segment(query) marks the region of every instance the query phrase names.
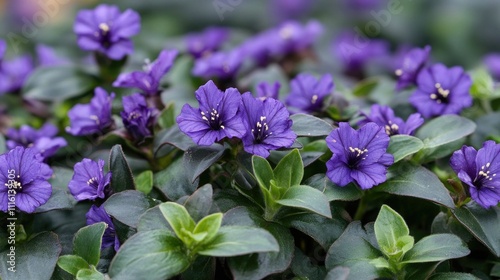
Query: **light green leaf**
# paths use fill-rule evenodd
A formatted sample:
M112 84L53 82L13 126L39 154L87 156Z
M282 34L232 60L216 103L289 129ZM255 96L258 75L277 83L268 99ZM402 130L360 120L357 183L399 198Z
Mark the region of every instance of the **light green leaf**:
M159 206L160 210L165 218L168 222L174 231L178 238L180 238L183 242L188 243L190 240L185 238L187 237L184 231L193 232L195 227L195 223L187 211L185 207L179 204L172 202L166 202Z
M208 243L212 241L212 240L216 235L221 225L223 214L221 213L214 213L214 214L207 216L200 220L194 229L193 233L196 234L202 233L206 233L206 235L203 239L203 243L207 244Z
M274 176L277 186L281 188L288 188L295 185L300 185L303 177L304 172L304 168L303 164L302 159L298 150L294 148L294 150L284 157L283 157L274 170Z
M257 156L253 156L252 159L253 171L258 183L261 188L266 188L268 191L270 188L270 184L271 180L274 180L274 174L271 166L267 160L261 157Z
M148 194L150 193L153 187L153 172L150 170L146 170L138 175L135 180L136 182L136 190L137 190L147 195Z
M76 276L76 280L105 280L105 278L103 274L94 269L81 269L83 270L79 270Z
M303 209L319 214L326 217L331 218L331 214L329 202L326 196L321 192L309 186L302 185L298 186L293 186L288 189L276 203L285 206Z
M79 270L84 269L89 269L89 264L82 257L75 255L63 255L65 256L60 256L57 262L57 264L60 268L74 276L76 276Z
M409 236L409 229L404 220L396 211L386 205L383 205L376 219L374 226L375 235L381 251L389 257L394 257L397 259L405 253L402 248L408 242L401 243L401 239Z

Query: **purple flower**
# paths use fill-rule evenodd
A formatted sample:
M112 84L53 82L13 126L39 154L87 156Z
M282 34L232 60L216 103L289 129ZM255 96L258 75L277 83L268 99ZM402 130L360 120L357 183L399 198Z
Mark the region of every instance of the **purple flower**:
M145 62L144 71L136 71L129 73L120 74L116 81L113 84L114 87L137 88L141 89L145 95L154 95L159 92L161 79L171 68L178 53L177 50L163 50L157 59L153 63Z
M481 149L477 151L472 147L464 146L459 150L454 152L450 160L450 164L452 168L458 176L461 181L469 186L469 191L472 199L484 208L488 208L492 206L496 206L500 200L500 179L497 175L500 171L500 144L497 144L493 141L486 141Z
M121 116L125 127L134 139L139 142L143 141L145 137L152 136L152 132L157 116L159 112L156 108L148 108L145 97L137 93L130 96L123 97L123 101L124 111L121 112Z
M116 97L114 93L109 94L103 89L99 87L95 88L95 96L91 99L90 104L76 104L68 113L71 122L71 126L66 128L66 131L71 134L76 136L80 135L88 135L101 132L110 127L113 123L111 112L112 106L112 100Z
M495 80L500 80L500 54L498 53L493 53L486 56L483 61L486 66L487 69L492 76Z
M291 91L286 100L287 105L298 109L302 112L309 113L320 111L322 108L325 97L329 96L334 88L334 84L331 75L325 74L319 80L312 75L305 73L303 73L294 78L291 82Z
M289 113L284 105L279 101L272 98L267 98L264 100L256 99L249 93L244 93L242 97L241 109L243 116L243 122L246 128L246 132L242 139L245 151L249 153L263 157L268 157L271 150L291 147L297 136L291 129L292 123Z
M472 105L472 98L469 92L472 82L470 76L460 67L447 68L442 64L435 64L433 66L423 69L417 77L417 83L418 89L414 92L410 98L410 103L426 118L448 114L459 114L463 109Z
M0 155L0 210L6 212L15 206L21 211L28 213L33 213L35 209L47 202L52 193L52 187L48 180L52 175L52 170L47 164L43 163L43 159L39 155L37 151L33 149L20 147L16 147L7 153Z
M242 64L243 60L241 49L235 49L228 52L216 52L208 56L197 59L193 68L192 73L193 75L207 79L215 77L221 79L231 79L236 75Z
M122 14L117 6L111 5L101 4L93 10L83 10L78 13L76 19L73 29L77 36L78 40L78 44L81 49L88 51L97 51L104 54L111 59L116 60L120 60L125 56L133 52L133 44L130 38L140 32L140 18L139 14L132 10L128 9Z
M368 123L373 122L385 129L386 134L390 136L399 134L412 135L414 131L424 123L424 120L419 113L415 113L410 115L405 123L400 117L395 116L394 112L391 108L387 106L383 106L375 104L371 106L371 110L370 115L363 114L366 118L357 123L360 127Z
M297 18L307 13L311 10L312 5L312 1L308 0L271 0L271 6L272 16L278 18L279 21L282 21Z
M385 133L383 128L374 123L368 123L356 131L346 123L342 122L326 139L328 146L333 153L332 157L327 163L327 175L332 182L342 187L352 182L356 182L362 189L368 189L385 181L386 179L387 168L393 163L394 159L392 155L386 152L390 140L389 136Z
M262 82L257 85L256 89L257 97L263 100L268 98L272 98L278 100L279 98L279 91L281 86L279 82L276 82L272 84L270 84L266 82Z
M74 166L74 174L68 185L68 187L71 193L77 201L88 200L94 200L98 198L105 198L109 192L108 188L111 178L111 172L104 174L103 168L104 166L104 162L101 158L96 162L90 159L85 158L80 162L76 163Z
M199 145L210 145L227 137L230 138L234 137L241 138L245 132L245 126L243 125L239 110L241 100L241 96L237 89L233 88L228 89L224 92L218 89L212 81L208 81L205 85L201 86L196 92L196 98L200 104L200 108L196 109L187 104L184 105L179 116L177 118L177 122L181 131L190 137L195 142Z
M10 60L5 60L4 56L6 51L6 44L4 40L0 40L0 95L11 92L14 92L20 90L29 76L32 72L34 68L32 60L29 56L20 56Z
M101 247L102 249L114 246L114 251L118 251L120 244L118 237L116 233L115 227L110 216L107 213L102 205L99 207L92 205L86 215L87 225L97 224L95 223L103 222L107 224L107 227L104 232L102 239L102 243Z
M38 60L39 65L46 67L58 66L70 64L67 60L60 57L59 57L53 49L45 45L44 45L39 44L36 48L36 52Z
M190 54L196 58L203 57L209 55L213 52L217 51L221 46L227 39L229 34L229 30L225 28L217 27L210 27L199 33L191 33L185 36L185 41L187 46L187 50Z
M401 90L410 85L416 84L416 80L419 73L423 68L427 62L429 58L431 47L427 46L422 49L420 48L414 48L408 51L397 63L395 73L398 77L397 90Z
M17 130L11 127L7 132L7 136L9 139L6 143L8 148L11 149L20 146L27 148L32 147L41 154L44 159L46 159L52 156L61 148L67 146L67 143L65 139L61 137L55 137L58 132L58 128L49 123L45 123L39 130L37 130L27 125L23 125Z
M371 62L383 59L389 55L389 45L387 41L376 39L369 39L357 34L349 32L344 32L336 38L333 44L333 51L336 57L340 62L347 73L354 75L358 75L363 72L366 65Z

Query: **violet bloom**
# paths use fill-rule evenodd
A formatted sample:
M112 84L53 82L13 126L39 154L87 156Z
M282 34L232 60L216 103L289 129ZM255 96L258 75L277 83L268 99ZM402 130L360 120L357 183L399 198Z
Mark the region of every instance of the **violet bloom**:
M257 85L256 89L257 97L263 100L267 98L272 98L278 100L279 98L279 91L281 86L279 82L276 82L272 84L266 83L268 82L262 82Z
M207 79L213 78L215 77L221 79L230 79L235 77L242 64L243 60L241 49L235 49L228 52L217 52L205 57L196 60L194 66L192 70L193 75Z
M88 51L96 51L101 53L114 60L119 60L133 52L133 44L130 38L140 32L140 18L139 14L129 8L122 14L117 6L111 5L101 4L93 10L82 10L77 14L75 23L73 29L77 36L79 48Z
M390 136L399 134L408 135L412 135L414 131L424 123L424 120L419 113L411 114L405 123L401 118L395 116L393 109L388 106L383 106L375 104L371 106L370 116L363 114L366 118L357 123L360 127L368 123L373 122L380 126L384 128L386 134Z
M51 48L45 45L44 45L39 44L36 48L36 52L38 60L39 65L45 67L49 67L65 65L69 64L69 62L65 59L57 55L53 48Z
M441 64L435 64L433 66L423 69L417 77L417 84L418 88L409 99L411 104L426 118L448 114L459 114L463 109L472 106L472 98L469 92L472 82L470 76L464 72L463 68L457 67L448 68Z
M14 206L15 206L21 211L28 213L32 213L40 206L46 203L52 194L52 187L48 180L52 175L52 170L47 164L43 163L43 160L35 149L20 147L16 147L7 153L0 155L0 210L6 212Z
M327 163L327 175L332 182L342 187L352 182L356 182L362 189L368 189L385 181L386 179L387 168L393 163L394 159L392 155L386 152L390 140L389 136L385 133L383 128L374 123L368 123L356 131L348 123L340 122L338 128L331 132L326 139L328 146L333 153L332 157Z
M67 146L67 143L65 139L61 137L54 137L57 135L58 131L57 127L49 123L45 123L39 130L37 130L27 125L23 125L17 130L11 127L7 132L7 137L10 139L6 141L7 148L12 149L18 146L21 146L26 148L31 147L41 154L44 159L46 159L52 156L61 148Z
M156 95L160 89L160 84L163 77L171 68L178 53L177 50L163 50L158 57L153 63L145 62L144 71L136 71L129 73L120 74L116 81L112 84L115 87L134 88L138 88L142 90L145 95Z
M395 73L398 77L398 81L396 89L401 90L410 85L415 85L417 77L420 72L426 64L429 58L431 47L427 46L422 49L420 48L414 48L408 51L397 63Z
M29 76L32 72L34 68L32 60L29 56L20 56L10 60L5 60L4 56L5 54L7 45L4 40L0 40L0 95L11 92L14 92L20 90Z
M90 159L85 158L80 162L76 163L74 166L74 174L68 185L68 187L71 193L77 201L88 200L94 200L98 198L105 198L110 191L109 186L111 178L111 172L104 174L103 167L104 169L104 162L101 158L96 162Z
M313 3L309 0L274 0L270 2L271 6L270 12L271 10L272 14L270 15L281 21L298 18L308 13L311 9Z
M116 97L114 93L109 94L103 89L99 87L95 89L95 94L89 104L78 104L68 111L68 115L71 122L71 126L66 128L67 132L75 136L88 135L105 131L108 128L113 125L113 121L111 113L112 105L112 100Z
M210 55L212 53L218 50L221 46L227 39L229 34L229 30L225 28L217 27L211 27L206 29L199 33L191 33L185 36L185 41L187 46L187 50L194 58L199 58Z
M196 144L207 146L212 144L225 138L230 138L234 137L241 138L245 132L245 126L243 125L239 110L241 99L241 95L236 88L230 88L223 92L217 88L213 81L208 81L205 85L201 86L196 92L196 98L200 105L199 109L194 108L187 104L184 105L179 116L177 118L177 122L181 131L190 137Z
M369 39L358 34L346 32L338 36L333 43L333 53L340 62L347 73L354 75L360 75L364 70L366 65L374 61L380 60L389 56L389 44L385 40L375 39Z
M256 99L249 93L244 93L242 97L241 109L243 116L243 122L246 128L246 132L242 139L245 151L249 153L267 158L270 154L270 150L274 150L291 147L297 137L295 133L291 130L292 122L289 113L283 103L272 98L267 98L264 100Z
M113 246L115 251L118 251L120 244L118 237L116 233L115 227L110 216L107 213L102 205L99 207L92 205L86 215L87 225L97 224L95 223L103 222L107 224L107 228L105 230L102 238L102 242L101 249L107 248Z
M469 186L469 192L472 199L482 207L487 208L498 205L500 198L500 176L496 176L500 171L500 144L497 144L493 141L486 141L481 149L477 151L472 147L464 145L460 150L454 152L450 160L450 164L452 168L458 176L461 181Z
M327 74L323 75L319 80L310 74L304 73L295 77L291 82L291 91L286 100L286 105L296 108L301 112L310 113L320 111L322 108L324 99L331 94L334 87L334 83L331 75Z
M124 125L130 134L137 142L141 142L147 137L152 136L153 127L155 123L158 112L157 108L148 108L145 97L137 93L130 96L123 97L123 102L124 110L120 114L122 118Z
M487 69L492 76L496 81L500 80L500 54L498 53L493 53L486 56L483 61L486 66Z

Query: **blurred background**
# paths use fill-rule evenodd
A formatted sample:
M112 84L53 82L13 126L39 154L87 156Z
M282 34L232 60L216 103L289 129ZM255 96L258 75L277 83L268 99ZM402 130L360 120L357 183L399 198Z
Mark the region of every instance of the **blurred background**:
M461 65L467 69L477 66L486 53L500 51L500 1L492 0L469 1L465 0L423 0L417 1L403 0L227 0L132 0L108 1L76 0L0 0L0 37L9 42L8 54L13 55L12 40L22 40L19 52L31 52L35 43L42 43L52 47L60 54L69 57L82 57L86 54L81 52L76 45L76 36L71 32L75 14L79 9L92 7L100 3L118 4L122 9L131 8L138 11L142 17L142 33L134 38L135 46L140 52L155 53L166 46L175 46L182 48L182 36L188 32L199 31L209 26L229 26L233 31L228 45L237 44L247 36L276 25L288 19L296 19L304 22L309 19L316 19L324 25L324 32L317 46L321 58L335 67L336 62L331 55L332 40L342 32L358 29L374 38L382 38L388 41L393 52L403 45L424 47L431 44L433 60L442 62L450 66ZM33 26L33 15L44 4L48 6L58 6L47 12L48 18L42 16L37 19L40 24Z

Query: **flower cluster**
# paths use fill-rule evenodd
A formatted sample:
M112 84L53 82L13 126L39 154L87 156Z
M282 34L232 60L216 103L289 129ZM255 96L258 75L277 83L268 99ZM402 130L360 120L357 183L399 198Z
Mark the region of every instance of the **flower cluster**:
M245 151L264 157L270 156L268 151L292 146L296 136L291 130L291 123L288 112L282 103L272 98L262 100L254 98L250 93L240 94L236 88L230 88L223 92L211 81L196 90L196 97L200 105L198 109L192 107L188 104L184 105L177 120L180 130L190 137L199 145L210 145L225 138L238 138L243 140Z
M153 132L153 127L155 123L157 115L160 114L156 108L149 108L143 95L137 93L130 96L123 97L123 105L124 109L121 113L122 120L125 127L135 141L139 142L143 141L147 137L152 136Z
M37 151L45 159L46 159L52 156L61 148L67 146L67 143L65 139L61 137L56 137L58 131L57 127L50 123L46 123L38 130L35 129L27 125L23 125L17 130L11 127L7 132L7 137L10 139L6 142L8 149L13 149L17 146L21 146L26 148L31 147Z
M390 136L399 134L412 135L414 131L424 123L424 120L419 113L411 114L405 122L400 118L395 115L393 110L388 106L381 106L377 104L371 106L371 110L370 115L363 114L365 118L357 123L361 126L368 123L373 122L380 126L384 128L385 132Z

